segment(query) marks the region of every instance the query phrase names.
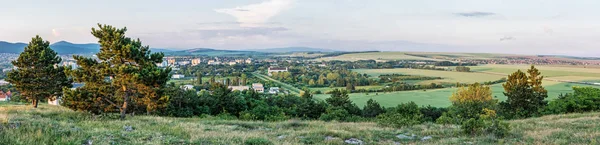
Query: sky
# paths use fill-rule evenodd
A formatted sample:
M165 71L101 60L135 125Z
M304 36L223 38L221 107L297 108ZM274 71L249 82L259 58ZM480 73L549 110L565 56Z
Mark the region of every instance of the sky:
M354 0L163 0L113 0L93 1L71 0L29 0L7 1L2 0L0 6L0 41L19 42L27 42L36 34L52 42L63 40L76 43L94 43L98 41L90 33L92 27L97 27L98 23L128 28L127 36L141 39L144 44L156 48L172 48L176 49L195 48L239 49L254 49L299 46L351 51L368 50L393 51L471 52L523 54L553 54L583 56L600 56L600 1L596 0Z

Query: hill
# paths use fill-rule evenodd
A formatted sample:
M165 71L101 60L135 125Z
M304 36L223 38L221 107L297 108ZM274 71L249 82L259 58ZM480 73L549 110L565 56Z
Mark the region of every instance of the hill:
M177 51L165 52L166 55L187 55L206 56L238 56L257 55L266 55L267 53L251 51L231 50L221 50L209 48L193 48L195 49L190 49Z
M69 42L65 41L60 41L50 45L51 48L59 54L93 54L99 52L100 48L100 45L95 43L79 44ZM26 47L27 43L13 43L2 41L0 41L0 53L19 53L23 52L24 47ZM161 48L151 48L152 53L153 52L171 52L172 50Z
M24 43L13 43L2 41L0 41L0 53L19 53L23 51L25 46L28 44Z
M372 122L343 123L337 122L309 121L292 120L279 122L270 122L227 120L219 117L191 118L178 118L137 115L126 120L119 120L109 115L92 117L89 113L75 112L59 106L42 105L37 109L24 105L0 103L0 144L146 144L245 144L270 142L272 144L344 144L344 141L354 138L359 140L366 144L597 144L600 117L599 112L578 114L553 115L527 119L509 121L512 130L508 136L501 139L490 136L477 136L463 135L459 127L455 125L444 125L428 123L400 129L381 127ZM416 139L400 139L401 135L411 136L413 133ZM427 140L421 140L426 137L432 137Z
M302 47L286 47L284 48L276 48L258 49L252 49L251 51L261 52L272 53L284 53L301 52L340 52L342 51L338 51L329 49L318 48Z

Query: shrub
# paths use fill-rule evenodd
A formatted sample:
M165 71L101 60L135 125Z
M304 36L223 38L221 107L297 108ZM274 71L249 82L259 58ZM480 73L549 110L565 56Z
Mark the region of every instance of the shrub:
M288 119L290 117L287 117L283 111L283 110L278 107L274 106L268 106L267 104L263 104L256 107L251 110L241 112L240 117L240 119L247 120L252 120L273 121L279 121Z
M441 108L433 107L429 105L426 107L422 107L421 106L420 111L423 115L423 121L428 122L434 122L439 118L445 113L447 112L447 109L445 108Z
M381 107L378 102L371 99L369 99L363 109L362 114L363 117L368 117L370 118L375 117L380 114L385 113L385 108Z
M416 124L420 124L422 121L422 116L423 116L420 111L418 106L413 102L409 102L411 103L403 103L399 105L396 107L389 108L386 113L377 116L377 123L382 126L393 127L398 128L415 125Z
M261 138L251 138L247 139L244 143L246 145L275 145L272 142L267 139Z
M333 120L340 121L345 121L348 117L352 116L346 110L340 107L329 107L324 114L321 115L319 119L325 121L335 121Z
M574 92L559 96L559 98L549 102L548 106L544 109L543 114L555 114L570 113L579 112L600 111L600 89L596 88L588 87L573 87Z
M469 119L462 123L461 129L465 134L476 135L482 132L484 127L484 123L483 120L474 118L469 118Z

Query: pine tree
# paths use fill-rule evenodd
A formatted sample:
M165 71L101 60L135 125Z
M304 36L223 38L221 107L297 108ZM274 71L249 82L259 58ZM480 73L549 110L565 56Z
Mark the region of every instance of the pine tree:
M15 61L11 62L17 68L7 74L7 81L13 84L16 89L21 93L21 95L31 102L35 109L38 107L39 101L48 99L53 100L57 99L57 97L62 96L62 91L63 87L72 87L72 81L65 76L65 67L56 65L62 61L55 51L52 50L49 46L50 42L44 41L41 37L37 36L31 39L33 40L24 48L24 50Z
M98 24L98 29L92 27L92 34L97 38L101 48L97 55L98 59L79 56L73 56L80 68L69 71L75 81L84 83L84 86L74 90L66 90L65 101L66 106L74 110L83 110L98 113L105 112L112 112L118 109L121 119L125 119L125 114L129 112L140 111L144 108L147 113L166 106L168 98L165 94L165 86L170 77L169 74L170 68L163 69L156 66L157 63L161 63L164 54L160 53L151 53L148 45L144 47L139 39L135 40L125 36L126 28L119 29L108 25L102 25Z

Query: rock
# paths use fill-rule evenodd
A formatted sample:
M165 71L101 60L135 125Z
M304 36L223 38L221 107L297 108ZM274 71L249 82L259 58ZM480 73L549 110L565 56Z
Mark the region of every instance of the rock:
M281 135L276 138L280 140L286 138L286 136L285 135Z
M326 136L325 139L326 141L338 139L336 137L328 136Z
M352 138L345 140L345 143L350 144L354 144L363 145L363 141L355 138Z
M134 130L132 126L123 126L123 128L124 130L129 132Z
M415 138L415 137L414 133L412 136L402 135L404 134L400 134L396 136L397 138L405 140L411 140Z
M85 145L92 145L93 143L93 141L88 139L89 140L87 140L82 144Z
M432 139L432 136L426 136L422 138L421 141L426 141Z

